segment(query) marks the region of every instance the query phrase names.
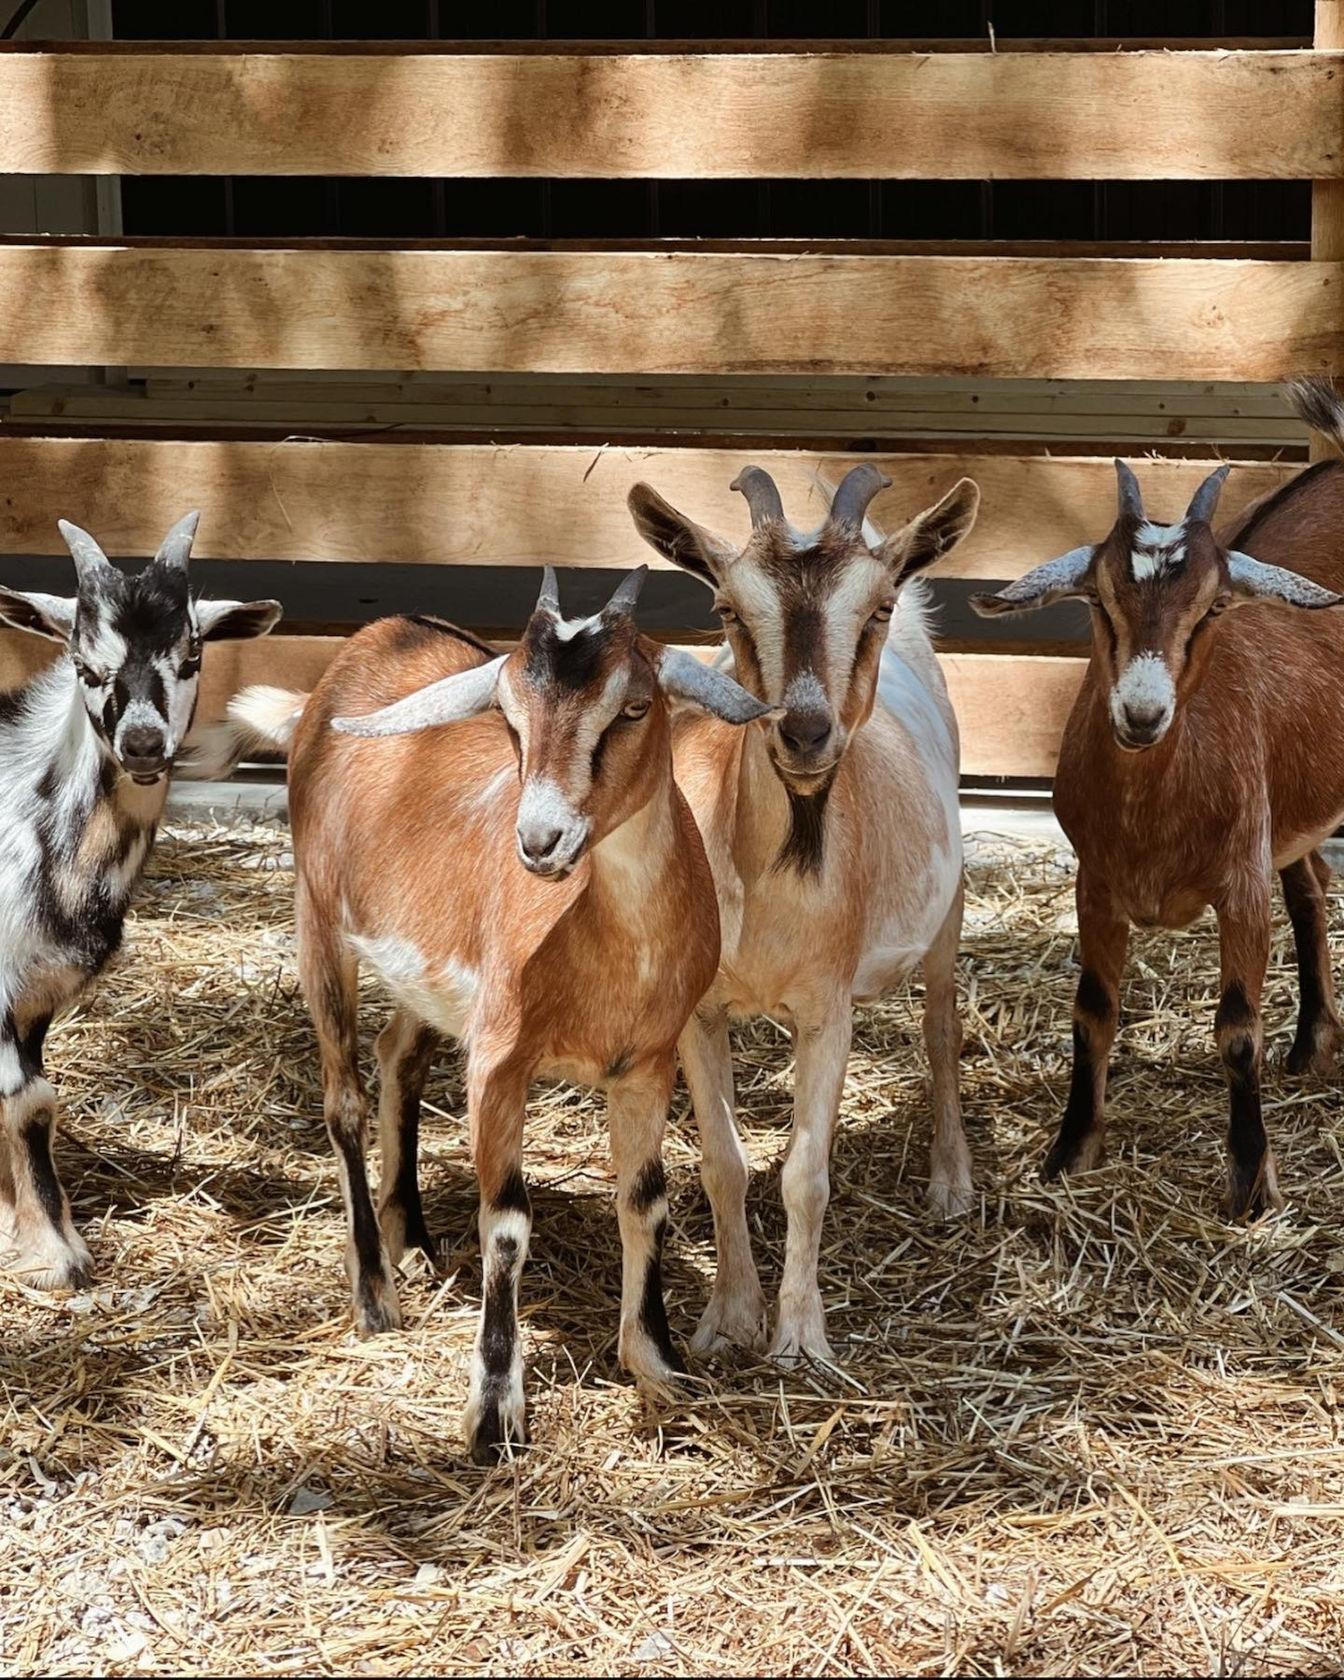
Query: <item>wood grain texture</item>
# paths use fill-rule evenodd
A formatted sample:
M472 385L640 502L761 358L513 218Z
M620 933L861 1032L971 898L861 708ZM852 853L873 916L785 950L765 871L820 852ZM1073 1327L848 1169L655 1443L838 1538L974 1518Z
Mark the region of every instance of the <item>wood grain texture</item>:
M1319 178L1340 176L1344 154L1343 54L1311 52L844 52L286 53L233 47L214 51L57 51L0 55L0 170L39 173L630 178L846 177L859 178Z
M833 487L859 461L874 461L894 482L871 506L879 527L892 532L965 475L982 490L981 514L973 534L937 569L941 577L1008 578L1109 528L1115 504L1115 474L1110 459L967 453L836 455L784 450L323 442L178 441L0 436L0 554L66 555L55 524L59 516L90 528L115 557L148 557L174 520L195 506L203 515L195 551L201 558L319 562L622 568L643 561L666 564L637 538L624 502L631 486L642 478L698 521L734 540L745 540L749 527L744 501L728 487L742 466L753 460L775 475L791 517L802 527L819 523L827 502L817 481ZM1135 461L1153 517L1175 518L1214 461L1206 459ZM1221 504L1228 513L1287 481L1301 468L1291 463L1245 462L1234 467Z
M1087 662L1081 658L952 654L941 658L962 734L962 772L964 776L1047 777L1053 775L1061 733ZM341 643L340 637L274 636L254 641L206 645L197 723L218 722L231 695L250 683L263 682L306 691L313 686ZM57 655L55 644L18 632L0 630L0 692L14 687Z
M227 367L641 373L838 373L1083 378L1258 379L1341 370L1344 264L1336 262L986 258L620 251L365 250L49 242L0 245L0 362Z

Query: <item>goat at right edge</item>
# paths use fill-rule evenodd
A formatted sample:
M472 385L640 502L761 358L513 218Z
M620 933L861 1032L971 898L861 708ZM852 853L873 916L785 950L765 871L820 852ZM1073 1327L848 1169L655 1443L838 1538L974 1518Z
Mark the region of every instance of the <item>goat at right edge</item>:
M1228 1216L1255 1216L1282 1203L1261 1112L1262 993L1269 951L1272 874L1280 876L1296 942L1301 988L1299 1025L1287 1068L1322 1072L1330 1066L1340 1037L1326 937L1325 888L1330 874L1318 848L1344 818L1344 619L1318 610L1342 604L1344 584L1344 467L1337 461L1315 465L1214 533L1211 524L1227 466L1206 478L1179 523L1161 526L1147 517L1134 473L1118 460L1119 504L1115 523L1104 541L1075 549L972 604L987 615L1025 611L1068 597L1088 602L1094 631L1091 662L1064 732L1054 790L1055 811L1076 852L1081 971L1073 1014L1073 1076L1064 1116L1044 1168L1046 1178L1095 1167L1103 1157L1105 1088L1130 925L1182 927L1212 905L1218 920L1221 975L1215 1034L1229 1089ZM1344 407L1327 383L1309 380L1292 391L1299 415L1344 445Z

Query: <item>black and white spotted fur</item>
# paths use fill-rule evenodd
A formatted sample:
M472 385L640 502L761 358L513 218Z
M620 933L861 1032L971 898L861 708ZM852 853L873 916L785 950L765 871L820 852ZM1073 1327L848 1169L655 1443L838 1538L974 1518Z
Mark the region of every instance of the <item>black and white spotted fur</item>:
M9 1251L19 1275L36 1288L81 1287L91 1272L90 1253L75 1229L52 1156L55 1096L43 1070L43 1044L52 1015L84 990L119 946L127 905L152 844L174 762L194 715L203 641L264 634L281 616L278 602L192 602L187 588L188 559L199 515L192 513L172 529L152 562L135 576L115 569L89 534L62 521L60 528L76 563L79 593L72 599L0 588L0 620L63 642L66 656L15 693L0 696L0 1252Z

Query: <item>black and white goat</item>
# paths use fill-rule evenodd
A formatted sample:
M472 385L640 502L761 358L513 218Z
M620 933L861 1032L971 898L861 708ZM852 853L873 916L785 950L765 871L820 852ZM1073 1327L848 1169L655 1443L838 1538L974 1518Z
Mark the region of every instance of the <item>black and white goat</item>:
M16 1253L15 1268L28 1284L44 1288L81 1288L91 1273L90 1251L75 1230L53 1159L54 1095L43 1071L43 1044L52 1015L86 988L118 947L131 892L142 871L164 806L171 771L195 710L203 640L263 635L279 620L280 604L192 601L188 589L188 561L199 515L193 512L172 528L152 562L134 576L120 573L89 534L63 521L59 527L75 561L79 593L72 599L0 588L0 621L63 642L66 656L17 691L0 697L0 1249Z

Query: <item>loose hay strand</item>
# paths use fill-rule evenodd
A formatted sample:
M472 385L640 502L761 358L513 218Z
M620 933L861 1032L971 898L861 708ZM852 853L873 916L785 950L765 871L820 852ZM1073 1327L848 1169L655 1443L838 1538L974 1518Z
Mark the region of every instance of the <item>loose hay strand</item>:
M139 899L126 958L52 1034L48 1060L65 1118L59 1158L99 1270L92 1294L58 1300L0 1281L0 1668L3 1672L734 1673L1337 1673L1344 1664L1344 1450L1335 1413L1344 1372L1338 1222L1344 1167L1334 1083L1289 1080L1279 1066L1296 1004L1286 929L1277 937L1267 991L1267 1108L1290 1210L1247 1230L1218 1214L1225 1096L1210 1034L1218 955L1212 925L1135 940L1111 1085L1111 1162L1089 1178L1046 1188L1036 1172L1066 1081L1075 937L1069 860L1048 848L985 841L972 849L962 958L963 1094L981 1202L969 1221L934 1225L922 1210L930 1118L915 996L858 1011L822 1253L822 1288L842 1369L780 1373L747 1357L728 1360L672 1401L641 1401L615 1367L619 1250L601 1113L587 1093L540 1091L529 1111L526 1160L538 1215L521 1297L535 1445L488 1475L466 1463L459 1425L480 1278L459 1063L446 1055L432 1080L424 1147L427 1212L449 1249L446 1280L412 1268L401 1282L408 1332L361 1344L349 1333L339 1196L320 1112L313 1041L295 981L287 832L260 826L174 831L162 843ZM791 1060L786 1036L764 1021L735 1034L740 1112L754 1173L748 1210L768 1287L783 1259L777 1173L788 1138ZM684 1338L708 1295L713 1239L682 1092L669 1136L668 1313ZM371 990L363 1013L370 1040L383 1014Z

